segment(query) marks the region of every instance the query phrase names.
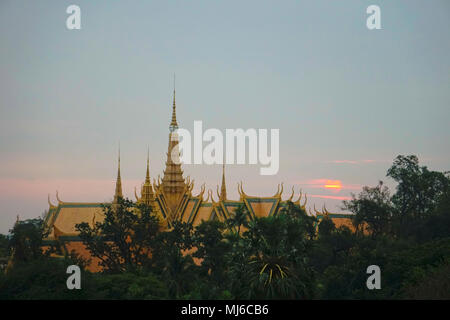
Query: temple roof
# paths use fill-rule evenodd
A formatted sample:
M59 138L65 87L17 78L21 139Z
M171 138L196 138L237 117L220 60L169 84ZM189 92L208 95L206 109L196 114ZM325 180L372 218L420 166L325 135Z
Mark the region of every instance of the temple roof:
M188 181L181 200L174 217L170 218L168 215L169 210L165 201L165 196L157 185L155 187L155 206L160 214L160 219L167 221L167 228L175 220L191 223L195 226L204 221L215 219L223 221L233 216L234 212L239 206L244 205L248 210L250 220L261 217L266 217L278 214L293 198L293 193L286 199L282 199L283 187L279 185L276 193L272 196L265 197L249 196L243 190L242 183L238 185L238 189L240 196L240 200L221 200L220 197L215 201L211 190L208 190L206 198L204 198L205 188L203 185L198 195L192 195L193 182ZM44 222L50 232L49 239L53 239L62 236L75 236L79 233L75 230L75 225L82 222L86 222L93 226L95 222L100 222L105 218L101 203L62 202L57 195L58 205L54 205L49 202L49 210ZM352 229L351 219L353 214L344 214L332 213L327 210L325 206L319 211L314 206L314 212L310 209L306 210L306 201L301 203L303 196L301 192L298 199L292 203L298 207L303 209L310 215L315 216L320 220L326 216L332 219L336 226L346 225Z

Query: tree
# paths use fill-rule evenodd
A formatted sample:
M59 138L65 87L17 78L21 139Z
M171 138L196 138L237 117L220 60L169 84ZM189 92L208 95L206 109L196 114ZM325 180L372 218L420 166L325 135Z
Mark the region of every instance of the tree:
M10 251L9 248L9 242L8 237L2 234L0 234L0 273L4 272L3 271L3 269L5 269L9 260Z
M165 232L161 232L152 251L153 269L164 281L168 289L169 298L178 299L188 295L190 291L194 290L194 284L198 281L196 271L197 267L194 262L190 253L188 253L192 248L192 244L193 228L192 224L178 221L174 221L171 230Z
M247 228L248 226L248 215L249 217L248 209L242 204L238 206L234 212L233 216L226 221L227 225L232 229L236 228L237 234L237 236L240 236L242 226Z
M43 228L43 221L41 218L37 218L16 222L16 223L11 231L9 245L12 251L12 260L13 264L18 263L27 262L41 258L44 254L42 248L43 244L43 240L46 236L46 233Z
M98 258L105 272L116 272L133 271L151 264L151 248L155 246L160 227L159 221L156 215L153 214L151 207L144 204L136 205L128 199L119 199L117 204L103 206L105 216L103 222L98 222L92 227L86 222L76 225L80 237L93 257Z
M224 233L226 229L225 224L217 220L210 221L202 221L202 223L196 227L193 237L193 245L196 249L192 256L201 260L201 264L200 269L203 276L208 275L215 285L222 287L226 282L225 277L227 266L227 254L231 248L230 242L225 238Z
M314 218L307 216L303 210L290 202L285 210L275 216L254 219L249 223L248 230L242 234L242 246L236 246L232 254L230 276L232 280L232 292L237 298L250 299L280 299L309 298L313 296L313 274L307 263L307 254L314 236Z
M372 188L365 186L358 196L352 195L352 199L348 201L343 201L343 210L348 210L355 214L353 221L353 223L358 231L364 231L364 225L367 225L368 230L373 237L375 237L383 233L389 233L389 225L393 210L390 198L390 194L388 189L381 180L378 185Z
M318 236L321 237L326 237L331 235L336 229L336 227L332 219L327 216L325 216L320 222L318 226Z
M422 218L434 210L439 202L441 196L449 190L450 186L450 179L447 173L431 171L425 166L419 166L419 162L417 156L413 155L407 156L399 155L387 172L387 176L392 178L398 183L395 194L393 195L392 200L398 212L401 222L408 218Z
M142 270L138 272L126 272L115 274L99 274L91 275L88 279L90 280L89 285L86 291L90 299L111 299L115 300L120 299L125 300L134 299L167 299L168 295L167 288L164 282L154 274Z
M82 271L81 280L81 284L82 290L67 290L66 282L68 275L66 272L68 266L74 264L70 260L46 257L42 257L37 259L15 264L13 268L9 270L3 279L0 276L0 300L8 300L17 299L21 300L38 299L49 299L53 300L60 299L88 299L89 276L86 272Z

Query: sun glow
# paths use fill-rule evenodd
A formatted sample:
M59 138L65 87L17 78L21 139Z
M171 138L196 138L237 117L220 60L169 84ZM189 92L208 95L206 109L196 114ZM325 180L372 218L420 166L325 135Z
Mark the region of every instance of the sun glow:
M340 180L327 180L325 184L324 183L324 188L328 189L332 189L339 190L342 188L342 184Z

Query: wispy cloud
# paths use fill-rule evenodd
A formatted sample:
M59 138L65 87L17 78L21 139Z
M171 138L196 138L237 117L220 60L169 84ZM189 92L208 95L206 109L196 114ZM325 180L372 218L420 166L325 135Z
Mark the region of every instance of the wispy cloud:
M345 164L358 164L358 161L352 160L333 160L331 161L326 161L326 163Z
M383 160L367 159L364 159L360 160L333 160L325 161L325 163L340 164L346 164L357 165L366 164L379 163L383 163L390 162L390 160Z
M351 198L352 197L344 196L340 196L322 195L308 194L308 197L315 198L331 199L336 200L350 200Z
M0 179L0 199L14 199L47 201L48 193L53 202L56 202L55 194L58 189L61 201L69 201L98 202L107 201L112 198L114 194L115 182L113 179L102 180L102 179L48 179L35 180L10 178L12 179ZM134 199L134 187L138 185L138 191L142 181L136 180L122 180L123 191L125 196Z
M334 179L327 179L321 178L323 179L311 179L309 180L296 182L296 184L304 185L306 187L314 189L322 189L333 190L331 191L337 192L343 190L359 190L361 189L361 185L357 184L348 184L344 183L340 180Z

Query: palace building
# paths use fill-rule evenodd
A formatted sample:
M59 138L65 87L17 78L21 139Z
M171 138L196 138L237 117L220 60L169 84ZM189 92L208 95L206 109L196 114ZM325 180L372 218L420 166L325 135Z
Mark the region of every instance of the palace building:
M194 181L188 177L184 179L181 164L176 159L172 159L172 155L178 155L178 145L175 91L174 89L171 121L169 127L169 140L166 164L162 179L154 179L151 183L148 155L145 179L141 187L140 194L135 190L135 195L137 203L144 203L152 207L166 228L170 228L172 221L178 221L188 222L196 226L203 220L219 219L223 221L232 216L236 208L243 204L248 210L248 219L276 215L291 201L311 215L315 215L319 220L326 216L332 219L337 227L344 225L352 228L351 214L341 214L331 213L323 206L322 210L307 208L307 196L301 193L294 199L294 186L287 199L282 200L283 184L278 185L277 192L272 196L264 197L247 195L244 191L242 182L238 184L239 200L228 199L225 177L225 167L222 168L222 180L217 190L216 200L211 189L205 193L205 186L202 184L199 194L193 195ZM65 202L60 199L57 191L56 196L58 203L53 205L48 197L49 209L44 221L48 234L46 241L60 240L67 252L74 251L84 258L90 258L90 255L79 237L75 227L78 223L87 222L92 226L104 218L102 203ZM112 204L117 203L118 199L123 197L120 167L120 151L119 149L118 169L114 196ZM98 266L94 260L88 268L92 271L99 271Z

